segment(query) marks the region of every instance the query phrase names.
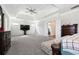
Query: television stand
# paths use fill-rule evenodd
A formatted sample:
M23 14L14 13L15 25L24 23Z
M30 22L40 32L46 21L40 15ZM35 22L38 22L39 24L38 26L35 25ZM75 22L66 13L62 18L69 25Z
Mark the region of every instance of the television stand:
M26 31L24 31L24 35L26 35Z

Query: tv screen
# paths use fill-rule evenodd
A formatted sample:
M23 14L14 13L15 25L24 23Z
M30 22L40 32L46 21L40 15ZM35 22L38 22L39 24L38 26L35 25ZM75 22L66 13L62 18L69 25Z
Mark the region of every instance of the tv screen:
M20 30L22 30L24 26L22 25L20 25Z
M22 30L30 30L30 25L21 25L20 28Z

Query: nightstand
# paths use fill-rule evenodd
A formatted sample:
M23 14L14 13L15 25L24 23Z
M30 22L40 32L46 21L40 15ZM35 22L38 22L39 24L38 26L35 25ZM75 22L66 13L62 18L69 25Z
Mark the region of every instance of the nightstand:
M51 45L52 51L52 55L61 55L61 43L55 43Z

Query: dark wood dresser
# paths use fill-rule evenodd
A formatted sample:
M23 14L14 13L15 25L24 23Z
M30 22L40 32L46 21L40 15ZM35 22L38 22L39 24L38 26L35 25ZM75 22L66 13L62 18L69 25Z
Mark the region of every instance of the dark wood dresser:
M63 25L61 31L62 36L69 35L71 35L76 34L78 29L77 28L78 25L76 24L72 24L74 25Z
M0 32L0 55L2 55L6 54L6 53L10 47L11 45L11 32L10 31L6 31L4 32Z
M10 47L11 45L11 31L5 31L5 25L4 27L5 23L4 20L6 20L4 16L5 16L5 13L3 13L3 10L1 6L0 7L0 55L2 55L6 54L6 53Z

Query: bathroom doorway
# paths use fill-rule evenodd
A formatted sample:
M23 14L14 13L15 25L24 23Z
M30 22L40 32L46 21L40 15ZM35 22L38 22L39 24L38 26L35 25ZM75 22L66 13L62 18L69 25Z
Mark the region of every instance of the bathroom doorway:
M48 34L50 37L54 37L55 39L56 35L56 32L55 34L56 30L56 21L54 17L53 19L48 22Z

